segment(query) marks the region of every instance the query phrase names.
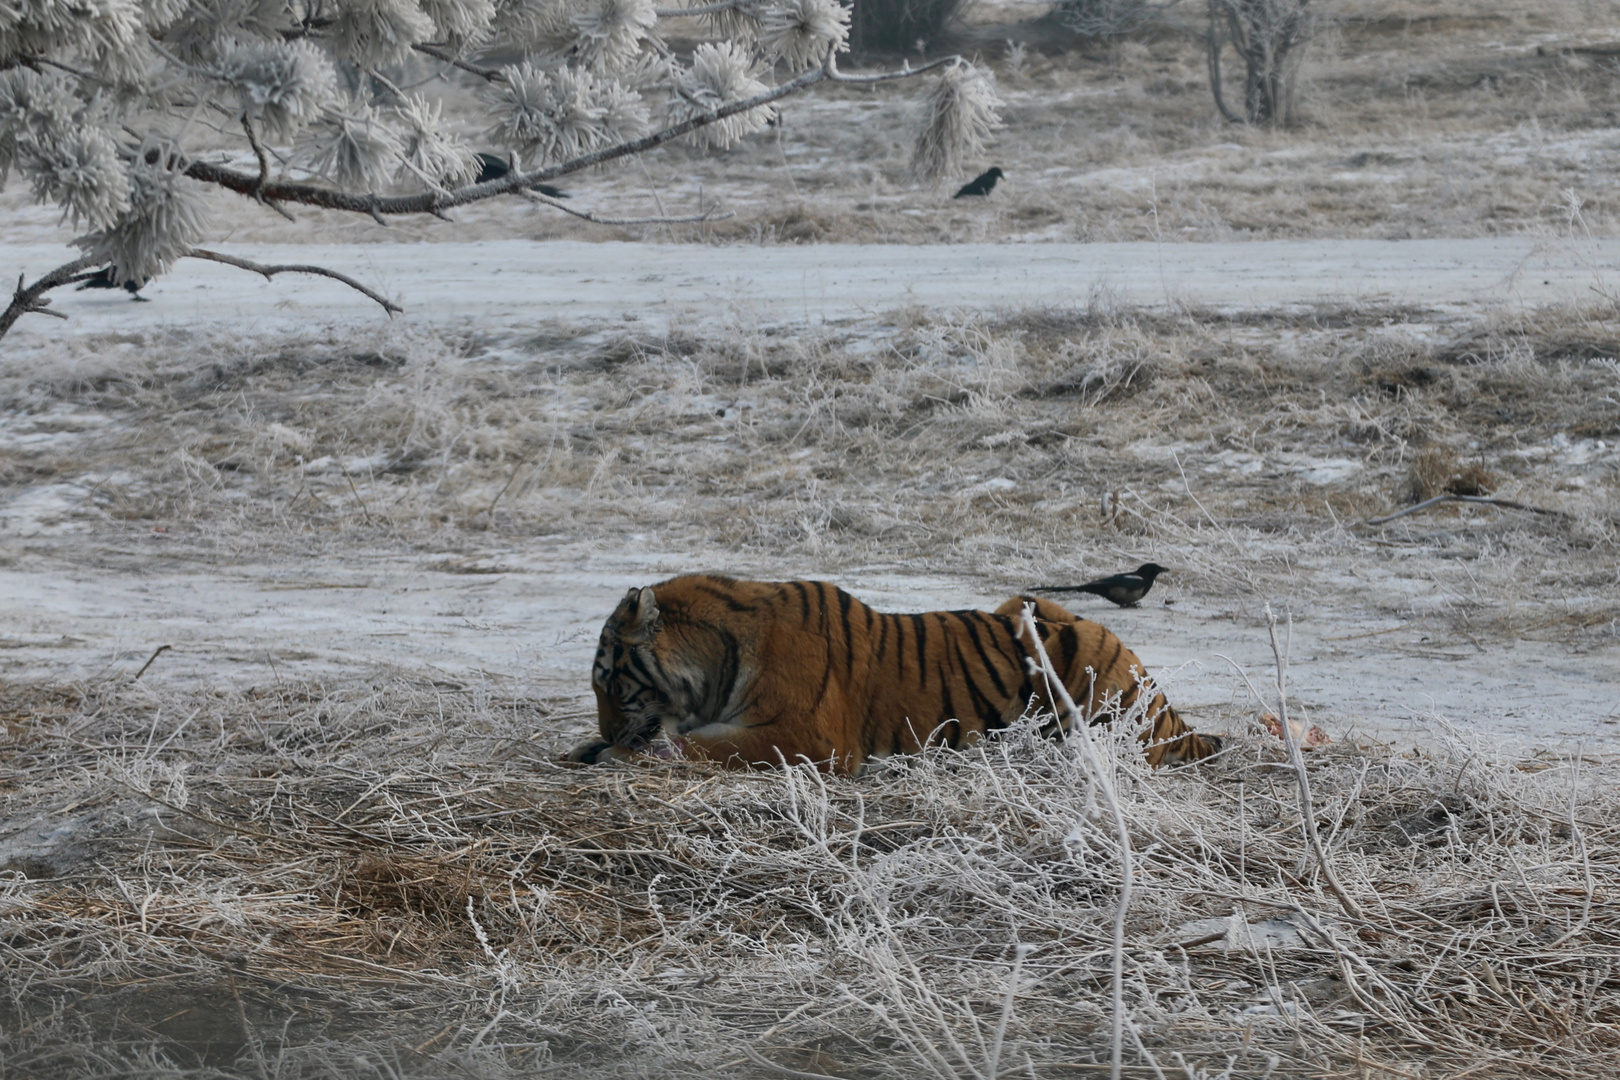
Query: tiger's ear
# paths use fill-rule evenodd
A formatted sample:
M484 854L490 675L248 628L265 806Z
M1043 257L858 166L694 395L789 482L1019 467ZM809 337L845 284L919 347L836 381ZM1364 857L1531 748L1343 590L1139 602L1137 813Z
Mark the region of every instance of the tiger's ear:
M649 641L658 632L660 625L660 612L652 587L644 587L639 589L632 588L625 598L622 636L632 642L643 643Z

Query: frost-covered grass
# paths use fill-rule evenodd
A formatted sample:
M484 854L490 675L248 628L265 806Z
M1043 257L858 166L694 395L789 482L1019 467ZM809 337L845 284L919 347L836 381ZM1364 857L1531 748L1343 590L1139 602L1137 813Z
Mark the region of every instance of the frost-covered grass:
M1100 299L1088 309L953 316L917 311L813 329L777 324L637 335L635 325L549 325L476 336L401 330L266 340L214 331L27 341L0 368L6 569L45 565L185 584L184 569L261 561L314 588L341 556L533 551L553 541L667 553L674 566L818 576L873 565L956 575L999 592L1154 560L1176 568L1170 593L1216 607L1136 612L1129 643L1151 648L1173 614L1235 641L1242 612L1283 591L1330 623L1343 650L1419 649L1438 680L1455 679L1450 648L1521 666L1531 638L1562 661L1523 678L1577 682L1590 703L1614 654L1619 343L1607 307L1477 316L1394 310L1231 315L1121 311ZM148 674L0 682L1 1073L22 1076L404 1077L576 1075L1069 1076L1105 1071L1120 847L1075 747L1014 735L976 752L907 759L850 781L795 771L736 774L676 763L579 771L553 762L589 723L584 664L557 697L515 695L502 678L353 670L318 683L267 658L257 679L167 680L163 655ZM1348 738L1309 759L1318 828L1358 918L1327 893L1302 837L1293 775L1244 700L1192 719L1232 738L1232 753L1198 770L1147 774L1126 747L1105 745L1136 860L1123 957L1128 1076L1588 1076L1617 1062L1615 774L1607 757L1506 747L1435 721L1416 750ZM1471 505L1434 508L1376 528L1357 523L1464 481L1556 514ZM1391 688L1419 713L1423 689Z
M1399 310L1233 315L1124 312L1099 301L1086 309L957 316L910 312L848 326L747 325L709 332L557 324L484 336L407 331L245 341L222 331L73 339L16 350L0 373L6 435L0 477L12 491L4 531L12 537L166 530L169 536L243 554L479 543L482 536L621 540L634 532L655 549L726 550L837 568L875 561L990 576L1012 588L1092 574L1141 554L1178 567L1178 581L1205 596L1244 597L1284 580L1297 596L1417 618L1447 632L1613 642L1618 615L1614 557L1620 457L1620 347L1605 309L1465 317ZM1440 506L1375 529L1356 525L1451 487L1558 511L1547 516L1483 506ZM1378 584L1394 575L1441 584L1439 602L1424 611Z
M1105 1075L1120 846L1076 743L1054 744L1023 728L973 751L899 759L859 779L826 778L804 768L742 774L677 763L579 769L557 765L537 732L552 719L545 705L397 679L371 688L284 684L254 693L178 693L130 682L6 690L3 816L12 823L0 896L5 935L0 1064L8 1076L173 1077L717 1076L963 1077ZM1614 765L1505 755L1488 743L1445 729L1421 756L1371 744L1311 754L1307 770L1328 855L1359 918L1330 896L1302 838L1296 786L1274 742L1241 734L1214 765L1150 774L1126 742L1103 738L1100 758L1119 793L1135 867L1123 949L1126 1076L1593 1076L1616 1063L1620 1001Z

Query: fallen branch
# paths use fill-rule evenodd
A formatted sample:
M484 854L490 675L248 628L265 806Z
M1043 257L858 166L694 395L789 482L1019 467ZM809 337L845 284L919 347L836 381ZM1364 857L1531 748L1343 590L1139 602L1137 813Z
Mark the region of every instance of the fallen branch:
M1444 502L1455 502L1492 505L1504 508L1520 510L1548 516L1566 517L1570 516L1563 511L1529 505L1510 500L1491 497L1459 495L1447 493L1429 499L1386 516L1362 521L1360 525L1380 525Z
M381 305L389 315L403 313L404 309L347 275L319 266L303 264L266 265L195 247L185 256L221 263L261 274L268 280L280 273L303 273L326 277L342 282Z

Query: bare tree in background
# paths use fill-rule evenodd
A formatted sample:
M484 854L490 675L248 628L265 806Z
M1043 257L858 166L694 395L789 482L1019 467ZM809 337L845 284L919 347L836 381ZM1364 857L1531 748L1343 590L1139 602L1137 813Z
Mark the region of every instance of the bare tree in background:
M1280 127L1292 118L1300 49L1310 38L1313 28L1309 0L1209 0L1208 58L1211 86L1218 109L1229 121ZM1241 114L1228 107L1224 96L1221 67L1222 54L1229 43L1236 50L1245 67L1244 92Z
M263 273L321 273L360 289L392 311L394 306L351 279L317 266L265 266L198 248L215 231L213 207L222 192L253 200L289 217L299 204L371 217L445 213L457 206L514 192L567 209L530 191L533 185L642 153L681 137L723 149L767 126L776 102L824 82L876 83L940 69L913 165L925 181L979 153L1000 104L988 75L953 56L916 68L865 76L840 74L835 57L848 48L849 9L838 0L686 0L685 6L656 8L653 0L0 0L0 188L15 170L38 202L53 204L82 233L74 242L83 255L27 285L21 278L0 320L0 337L25 313L50 313L46 291L94 277L138 287L189 256ZM479 86L481 138L507 151L511 171L479 183L480 160L441 117L440 93L458 78ZM678 56L661 39L663 22L699 17L708 34L689 56Z

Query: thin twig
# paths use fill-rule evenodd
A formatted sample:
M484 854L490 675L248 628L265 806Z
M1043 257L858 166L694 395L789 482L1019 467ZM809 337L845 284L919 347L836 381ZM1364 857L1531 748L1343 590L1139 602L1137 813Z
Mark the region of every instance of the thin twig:
M268 206L289 221L296 220L293 214L278 203L266 199L262 193L269 179L270 167L268 153L258 138L248 114L244 112L239 118L250 145L256 156L260 169L254 189L250 193L255 200L264 205Z
M138 671L134 675L132 681L140 679L162 653L172 648L170 644L163 644L156 648L149 658Z
M592 212L575 209L555 199L530 192L519 192L535 203L549 206L581 219L597 224L622 226L627 225L692 223L726 220L736 217L732 211L716 212L717 205L693 215L671 217L667 216L654 216L638 218L607 218L598 216Z
M195 248L187 252L187 257L202 259L236 267L263 275L267 280L280 273L302 273L326 277L342 282L381 305L390 314L403 313L404 309L347 275L319 266L298 264L266 265L200 248Z
M1286 708L1286 659L1278 643L1276 632L1277 622L1268 602L1266 609L1269 638L1274 657L1276 675L1275 684L1278 695L1278 715L1300 792L1302 820L1308 840L1330 889L1334 894L1347 914L1356 919L1365 919L1359 907L1341 885L1320 839L1316 824L1310 784L1299 741L1295 738L1288 720ZM1290 615L1289 636L1291 643L1292 631Z
M1566 512L1554 509L1538 507L1510 500L1491 497L1459 495L1447 493L1432 498L1382 517L1361 521L1359 525L1369 526L1383 524L1428 508L1440 503L1453 502L1490 505L1550 516L1569 517Z
M1001 1013L989 1052L986 1080L997 1080L1005 1033L1011 1019L1020 971L1025 957L1033 950L1034 946L1020 943L1015 945L1014 958L1008 978L1008 985Z
M1580 827L1576 813L1576 800L1580 773L1584 755L1584 745L1577 747L1577 754L1573 769L1568 806L1568 819L1573 845L1581 860L1584 873L1584 890L1582 912L1580 920L1552 943L1549 948L1557 948L1584 930L1590 923L1591 909L1595 885L1590 855L1583 832Z
M749 1060L775 1074L795 1078L799 1080L838 1080L838 1078L821 1073L815 1073L792 1069L773 1062L757 1052L753 1047L745 1045L741 1048Z

